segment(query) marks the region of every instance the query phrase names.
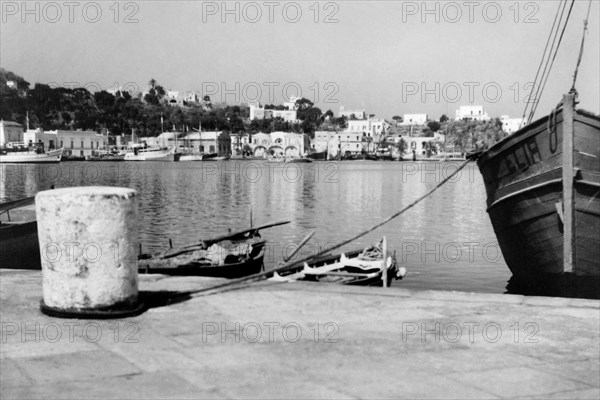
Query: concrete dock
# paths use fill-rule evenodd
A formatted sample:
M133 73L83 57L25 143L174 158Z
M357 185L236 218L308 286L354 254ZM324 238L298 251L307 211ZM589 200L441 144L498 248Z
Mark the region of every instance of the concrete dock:
M1 398L115 398L428 398L501 398L600 399L600 301L590 300L374 288L355 288L321 284L260 282L241 289L197 297L165 306L163 301L178 292L216 285L220 280L197 277L140 276L140 291L152 308L139 316L116 320L83 320L51 318L40 313L39 302L42 297L41 271L0 271L2 343L0 348Z

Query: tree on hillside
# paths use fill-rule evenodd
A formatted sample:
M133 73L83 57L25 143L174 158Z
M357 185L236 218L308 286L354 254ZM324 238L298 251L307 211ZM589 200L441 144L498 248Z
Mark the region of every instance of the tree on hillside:
M166 93L163 87L157 84L156 80L152 79L149 82L150 89L148 93L144 97L144 101L149 104L154 105L158 105L160 101L165 95Z
M434 133L438 131L441 127L440 123L436 121L431 121L427 123L427 127Z

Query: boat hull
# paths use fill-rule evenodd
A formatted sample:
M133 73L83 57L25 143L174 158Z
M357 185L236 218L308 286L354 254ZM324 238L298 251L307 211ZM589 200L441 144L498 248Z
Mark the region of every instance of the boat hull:
M342 274L333 276L331 275L307 275L300 280L328 283L333 283L356 286L383 286L383 271L381 270L374 272L366 272L357 268L347 267L340 270ZM321 257L307 264L312 268L317 268L340 262L342 258L341 254ZM398 268L395 258L392 263L388 266L387 275L387 287L391 286L392 280L397 277ZM299 263L294 265L284 273L281 276L285 279L286 276L302 273L304 267L304 263ZM344 253L347 259L354 259L362 253L364 249ZM343 272L350 274L354 274L354 276L343 276Z
M179 161L181 154L175 153L169 149L162 150L141 151L137 153L127 153L124 157L124 161L151 161L168 162Z
M327 160L328 154L327 150L322 152L318 152L312 153L307 155L307 158L317 161L323 161Z
M9 223L3 222L0 226L0 258L3 269L28 269L37 270L41 269L41 265L39 243L37 232L37 224L35 220L22 223Z
M153 261L146 259L139 260L139 273L145 273L160 274L182 276L197 276L218 277L222 278L233 279L254 274L260 272L264 267L264 241L260 241L260 236L246 241L242 240L233 243L252 243L254 247L250 253L241 260L230 262L227 261L229 257L226 258L224 263L216 264L208 264L200 260L186 263L170 262L166 260Z
M62 149L59 149L40 154L33 153L27 152L9 152L5 154L0 154L0 163L8 164L25 163L60 163L62 156Z
M554 114L543 118L529 125L495 145L479 157L478 165L483 177L487 195L488 213L504 257L514 277L528 278L563 273L562 168L563 111L559 110ZM574 116L574 188L575 218L573 225L575 241L573 274L600 276L600 164L599 160L600 144L600 117L578 109Z
M308 158L298 157L300 158L286 158L285 161L287 163L312 163L313 161L312 159Z
M227 264L211 265L204 265L200 264L183 266L175 268L167 267L162 268L158 267L148 267L142 266L138 269L139 273L162 274L176 276L197 276L214 277L230 279L234 279L258 273L263 269L264 251L257 256L253 257L243 262Z
M179 159L180 162L203 161L203 155L199 154L183 154Z

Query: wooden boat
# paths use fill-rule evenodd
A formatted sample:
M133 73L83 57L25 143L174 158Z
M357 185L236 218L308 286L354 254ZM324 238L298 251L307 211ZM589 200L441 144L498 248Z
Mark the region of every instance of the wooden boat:
M124 161L125 154L119 154L105 153L107 154L101 154L92 156L88 156L84 159L87 161L100 162L113 162Z
M2 219L6 218L6 220L0 222L0 252L1 268L12 269L41 269L40 252L37 231L37 223L35 219L35 210L29 209L35 200L34 196L19 200L0 204L0 215ZM10 211L13 211L13 216L18 213L20 218L11 218Z
M180 162L199 161L203 161L203 154L197 154L185 153L181 155L179 159Z
M289 221L282 221L268 224L221 236L217 238L205 240L195 244L153 255L140 255L137 270L141 273L154 273L172 275L200 276L219 277L232 279L254 274L259 272L263 269L264 249L265 242L260 235L259 230L289 223Z
M267 159L267 163L284 163L285 161L285 157L281 156L282 157L277 157L269 156Z
M385 280L385 286L389 286L393 278L400 279L406 274L404 268L398 268L395 256L386 252L385 238L378 243L367 248L319 258L309 263L298 263L280 274L275 272L269 280L282 282L297 281L309 281L367 286L382 286Z
M508 266L515 277L529 279L539 279L540 275L569 273L600 276L600 117L587 111L574 109L574 94L564 96L563 105L552 113L528 125L494 145L479 157L478 165L483 177L487 193L487 210L503 254Z
M325 151L319 152L314 152L307 155L307 158L317 161L324 161L328 159L328 152L326 149Z
M1 149L0 150L0 163L4 164L21 163L59 163L61 160L63 152L63 148L56 150L52 150L45 152L39 148L26 146L23 144L9 144Z
M313 161L312 159L304 157L286 157L285 160L286 163L312 163Z
M124 159L126 161L179 161L181 154L174 151L174 149L166 147L150 147L146 148L140 147L135 147L130 151L125 154Z
M347 153L341 157L342 162L343 161L377 161L377 157L373 155L368 153L358 153L354 154L350 153L351 154Z
M232 157L230 156L215 156L206 159L203 161L227 161Z

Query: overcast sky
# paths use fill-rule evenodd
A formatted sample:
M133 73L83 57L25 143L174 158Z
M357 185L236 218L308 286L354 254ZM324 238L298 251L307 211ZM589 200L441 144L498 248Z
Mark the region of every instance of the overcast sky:
M111 88L116 84L144 90L149 79L153 78L166 88L210 94L213 101L281 103L284 97L299 94L336 113L342 104L347 109L363 109L385 118L408 113L426 113L437 119L444 112L453 118L457 106L471 104L483 105L492 117L507 114L516 117L522 115L529 82L533 81L559 2L555 1L444 2L366 1L228 2L225 11L223 2L163 1L124 2L85 2L28 3L25 11L19 2L3 1L0 34L0 60L3 67L22 76L31 83L57 83L64 86L77 82L90 88ZM577 1L537 115L547 113L571 87L588 1ZM599 1L593 0L584 56L578 79L581 107L597 113L600 109Z

